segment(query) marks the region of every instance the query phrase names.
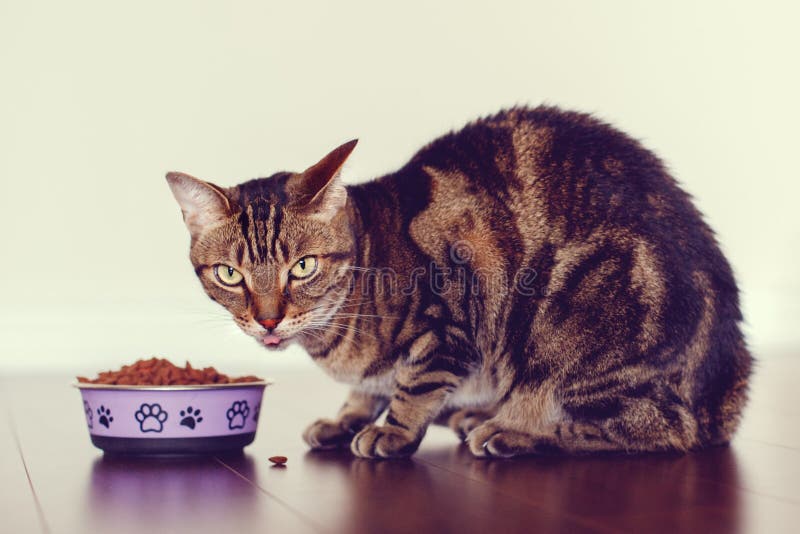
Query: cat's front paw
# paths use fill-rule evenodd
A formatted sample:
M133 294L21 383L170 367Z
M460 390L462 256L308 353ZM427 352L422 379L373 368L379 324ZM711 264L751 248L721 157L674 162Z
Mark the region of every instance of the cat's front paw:
M355 433L337 422L329 419L320 419L311 424L303 433L303 440L310 446L312 450L324 450L340 448L346 448L350 443Z
M354 455L363 458L384 458L405 457L414 453L418 447L420 440L407 431L394 426L388 426L368 425L355 436L351 443L351 450Z

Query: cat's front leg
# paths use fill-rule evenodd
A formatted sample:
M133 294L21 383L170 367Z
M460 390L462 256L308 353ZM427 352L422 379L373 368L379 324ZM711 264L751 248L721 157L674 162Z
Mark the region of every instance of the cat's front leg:
M424 337L413 344L408 358L398 363L396 367L396 384L384 425L369 424L352 439L351 450L355 455L364 458L387 458L408 456L415 452L429 425L437 416L444 406L448 396L462 383L469 370L464 363L439 347L438 343Z
M359 390L352 390L335 419L320 419L311 424L303 433L303 440L314 450L322 450L349 447L354 435L366 425L375 421L387 406L389 401L386 397L372 395Z

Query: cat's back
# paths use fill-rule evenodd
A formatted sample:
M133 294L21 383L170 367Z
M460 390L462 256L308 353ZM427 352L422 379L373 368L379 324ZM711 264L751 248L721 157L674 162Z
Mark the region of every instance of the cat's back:
M424 175L425 180L407 189L410 198L418 195L423 187L429 191L427 200L420 212L414 214L417 230L424 234L422 241L433 239L440 250L442 241L485 241L491 236L502 249L497 253L529 251L546 243L558 247L595 238L601 234L612 238L636 235L678 252L675 245L691 254L699 249L698 261L708 257L706 248L717 250L713 235L686 193L680 188L657 157L637 141L611 126L587 114L541 106L536 108L513 108L478 120L433 141L421 149L397 175L404 182ZM722 262L716 267L726 270Z
M450 187L472 196L473 202L489 205L504 202L521 212L539 209L551 228L559 227L565 239L584 236L601 224L612 223L616 226L642 225L655 217L701 223L699 214L657 157L634 139L608 124L588 114L562 110L555 107L541 106L534 108L512 108L475 121L428 144L415 154L406 168L431 175L434 187Z

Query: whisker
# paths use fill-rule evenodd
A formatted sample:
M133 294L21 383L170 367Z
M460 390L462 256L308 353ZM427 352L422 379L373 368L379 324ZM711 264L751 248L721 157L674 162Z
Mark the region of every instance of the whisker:
M344 324L333 322L324 323L317 324L314 326L322 326L330 328L335 328L340 330L351 331L355 333L369 336L377 340L378 338L373 334L364 330L348 324Z
M329 330L320 328L316 328L310 327L308 334L310 331L321 332L325 334L328 334L340 337L345 337L347 334L347 332L341 332L333 330ZM320 336L320 341L324 343L325 341L324 336ZM355 339L351 341L355 343L357 349L359 346ZM305 332L305 328L304 330L300 332Z
M397 318L397 316L389 315L362 314L354 313L336 313L332 316L334 317L351 318L355 317L372 318Z

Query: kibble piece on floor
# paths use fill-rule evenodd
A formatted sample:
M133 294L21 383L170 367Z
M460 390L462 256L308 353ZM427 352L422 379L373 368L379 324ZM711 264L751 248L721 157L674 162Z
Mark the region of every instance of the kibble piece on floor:
M273 456L268 458L268 460L274 464L279 465L284 465L287 461L287 457L283 456Z

